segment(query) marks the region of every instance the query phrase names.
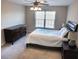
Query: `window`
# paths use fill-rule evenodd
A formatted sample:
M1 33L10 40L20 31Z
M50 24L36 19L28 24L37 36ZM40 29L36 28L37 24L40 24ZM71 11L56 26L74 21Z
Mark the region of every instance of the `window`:
M55 16L56 12L54 11L36 11L35 14L35 18L36 20L35 25L36 27L49 28L54 28L55 18Z
M44 12L42 10L41 12L37 12L35 13L36 17L36 21L35 24L36 22L36 27L44 27L43 23L44 25Z

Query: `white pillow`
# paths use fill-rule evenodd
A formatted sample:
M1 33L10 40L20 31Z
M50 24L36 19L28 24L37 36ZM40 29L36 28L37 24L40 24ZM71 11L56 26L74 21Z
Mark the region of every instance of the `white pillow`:
M59 35L63 37L68 33L68 31L66 27L64 27L59 30Z

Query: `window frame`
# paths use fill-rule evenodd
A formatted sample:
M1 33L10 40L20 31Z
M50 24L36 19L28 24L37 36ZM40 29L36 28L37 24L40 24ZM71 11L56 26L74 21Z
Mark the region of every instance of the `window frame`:
M44 25L43 23L44 27L36 27L35 25L35 28L47 29L55 29L53 28L47 28L46 25L46 12L52 12L50 11L43 11L44 13ZM55 24L56 15L56 11L51 11L54 12L55 12L55 16L54 23ZM37 10L35 13L38 12ZM36 17L35 20L36 21ZM36 22L35 23L36 26ZM55 25L54 26L55 28Z

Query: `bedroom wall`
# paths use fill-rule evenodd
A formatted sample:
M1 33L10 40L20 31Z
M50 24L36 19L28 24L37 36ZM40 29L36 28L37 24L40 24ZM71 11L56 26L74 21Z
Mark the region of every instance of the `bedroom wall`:
M78 0L74 0L72 4L68 7L68 12L67 21L70 20L75 22L78 23Z
M25 7L23 6L12 3L5 0L2 0L1 3L1 44L2 46L5 42L4 37L3 29L8 27L20 24L25 24Z
M65 23L67 16L67 7L65 6L53 6L51 7L47 6L49 7L46 6L42 8L43 10L52 11L56 11L56 16L55 25L55 29L60 29L63 23ZM28 31L29 32L33 31L35 28L35 20L34 11L32 11L31 12L30 7L27 7L25 8L26 12L26 20Z
M78 23L78 0L74 0L72 4L68 7L68 12L67 21L70 21L68 20L72 21L76 23ZM78 32L72 32L71 35L71 39L76 40L76 43L78 47Z

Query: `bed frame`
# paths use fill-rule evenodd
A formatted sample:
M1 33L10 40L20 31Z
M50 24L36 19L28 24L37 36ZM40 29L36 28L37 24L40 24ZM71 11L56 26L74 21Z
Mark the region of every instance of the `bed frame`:
M51 50L56 51L61 51L62 49L62 47L52 47L41 45L36 44L32 43L33 44L30 43L28 44L26 44L26 48L30 48L41 49L48 50L53 51Z
M57 50L61 51L62 49L62 47L52 47L40 45L31 43L26 44L26 47L31 48L35 48L36 50L36 48L40 49L51 50L55 50L59 51ZM73 21L68 21L65 27L70 31L75 31L73 32L77 31L78 25L77 24L72 22Z

